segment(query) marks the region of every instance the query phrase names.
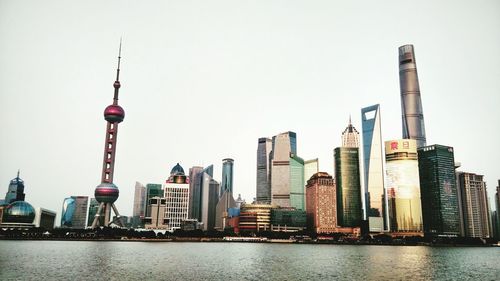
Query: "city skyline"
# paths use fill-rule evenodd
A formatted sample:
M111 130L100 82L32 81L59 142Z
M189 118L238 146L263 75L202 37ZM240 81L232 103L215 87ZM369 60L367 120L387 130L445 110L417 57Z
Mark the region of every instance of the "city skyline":
M386 11L370 3L365 10L356 11L352 4L283 5L276 2L266 4L246 3L247 12L237 5L218 2L212 8L207 4L170 4L175 6L158 6L158 12L134 5L127 8L109 4L96 12L92 5L80 4L79 11L69 5L31 3L33 7L3 2L0 6L0 36L6 40L0 47L0 103L4 107L0 114L0 125L4 132L0 145L0 189L5 191L19 168L26 187L26 198L35 208L42 207L59 212L63 199L69 196L92 196L101 169L103 132L102 107L108 103L116 65L116 47L120 37L124 38L120 96L120 104L127 108L127 122L121 125L115 179L121 195L116 204L122 215L132 215L135 182L148 183L164 183L172 166L178 162L185 168L214 165L214 179L220 181L222 158L235 158L233 195L241 193L248 202L255 196L255 149L258 138L289 131L297 132L297 154L304 159L319 158L320 170L333 175L333 149L341 145L340 136L350 115L356 128L361 128L359 109L380 103L382 115L382 141L401 138L401 115L398 67L398 47L407 44L415 45L421 96L424 108L427 143L448 145L454 148L455 160L462 163L461 171L484 175L491 206L499 173L494 160L500 158L500 150L494 149L486 160L478 151L479 146L497 147L499 116L494 114L495 106L500 104L498 77L500 38L494 29L500 22L496 14L500 5L494 2L480 7L453 2L453 8L443 15L447 3L439 3L429 9L428 3L416 4L414 16L402 12L409 7L399 4ZM487 137L478 141L476 136L461 129L475 126L486 133ZM372 14L369 9L393 15L391 20ZM122 21L129 16L143 21L137 28L133 22ZM77 13L83 21L73 21L69 16ZM140 15L141 10L154 14L146 19ZM67 24L57 25L56 16L62 17ZM475 17L463 18L469 11L476 11ZM52 9L47 14L39 13L37 9ZM351 25L346 31L339 27L346 24ZM258 21L253 16L263 10ZM95 12L91 20L83 16ZM144 34L143 28L153 28ZM427 22L418 21L423 16Z

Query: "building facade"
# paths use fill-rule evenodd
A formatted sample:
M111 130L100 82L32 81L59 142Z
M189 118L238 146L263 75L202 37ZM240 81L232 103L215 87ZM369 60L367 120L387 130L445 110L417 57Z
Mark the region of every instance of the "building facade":
M454 151L452 147L440 145L431 145L418 148L418 155L421 197L424 232L425 236L460 236L460 220L458 194L458 190L456 186Z
M381 120L380 107L378 104L361 109L362 117L363 158L364 176L364 207L363 216L368 222L370 232L381 232L387 229L384 225L384 221L388 220L384 212L386 204L385 196L384 181L382 145L381 128Z
M189 180L190 178L189 187L189 210L188 217L191 219L199 219L198 215L200 211L201 201L201 182L203 171L203 167L197 166L193 166L189 171Z
M290 175L289 174L290 196L290 201L289 207L291 207L300 210L305 210L305 193L304 176L305 172L304 167L304 160L296 155L291 155L289 163Z
M173 232L177 229L181 229L182 221L188 220L189 202L189 178L184 174L184 170L178 164L172 169L171 173L164 186L165 210L165 217L167 224L167 231Z
M256 191L256 201L262 203L267 204L271 203L271 165L270 159L272 147L272 140L268 138L259 138L258 142L257 155L257 168Z
M267 204L242 204L239 219L239 228L238 226L240 232L251 232L268 231L270 230L271 212L272 209L278 206Z
M63 205L61 215L61 227L65 227L77 229L81 229L85 228L87 220L87 216L88 196L71 196L63 200Z
M88 227L92 226L93 221L95 216L97 213L99 205L99 203L95 198L91 198L90 201L88 209L88 214L87 225ZM103 225L104 221L103 217L101 217L100 220L99 225Z
M416 141L409 139L404 139L400 140L385 141L386 168L387 178L387 189L389 222L389 228L392 233L397 233L412 235L423 235L423 225L420 189L419 171Z
M308 181L306 192L306 206L307 220L309 228L317 233L334 233L337 229L336 194L335 182L331 175L323 172L319 172L312 176Z
M53 229L55 225L56 216L56 212L46 209L42 208L38 208L36 211L35 219L34 221L35 227L40 227L48 230L49 229Z
M291 186L290 177L291 173L290 168L290 157L297 154L296 139L296 133L292 132L285 132L273 137L272 141L271 164L271 190L272 198L271 203L282 207L291 207L290 198Z
M399 73L402 115L402 123L403 139L412 139L416 140L418 148L426 146L426 138L422 105L415 56L413 45L406 45L399 47Z
M233 172L234 160L230 158L228 158L221 160L223 161L222 168L222 173L221 188L219 192L219 194L221 197L223 193L228 192L233 193Z
M467 237L488 238L492 236L490 217L490 213L487 195L486 184L483 180L483 176L472 173L462 172L457 172L457 184L459 188L460 197L461 199L464 234Z
M352 124L351 122L351 118L349 118L349 123L347 127L342 134L342 147L360 148L359 147L359 133L356 129Z
M134 199L133 210L132 221L132 225L135 229L135 227L140 227L145 216L146 196L146 187L142 184L140 182L136 182L135 186Z
M153 197L163 197L164 193L163 189L161 184L149 183L146 186L146 193L145 197L144 206L145 213L144 217L150 217L152 213L149 213L150 208L148 208L148 205L150 201Z
M8 190L5 197L4 204L9 204L16 201L24 201L25 199L24 186L24 182L19 176L20 172L18 170L17 177L11 180L8 187Z
M305 210L298 210L294 208L272 208L271 211L271 219L270 223L271 231L293 232L305 230L307 227L307 215Z
M361 188L360 177L359 154L359 148L355 147L339 147L334 150L335 173L336 185L336 200L338 225L344 227L360 227L363 218L362 213Z
M165 217L166 199L158 196L155 196L150 199L147 206L149 216L146 217L144 223L146 229L150 229L163 230L168 229L168 221Z

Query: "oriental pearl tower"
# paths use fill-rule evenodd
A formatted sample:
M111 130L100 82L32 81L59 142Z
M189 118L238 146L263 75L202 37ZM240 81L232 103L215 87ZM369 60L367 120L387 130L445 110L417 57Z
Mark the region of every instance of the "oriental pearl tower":
M92 224L92 228L96 228L98 226L108 226L112 223L123 226L119 213L114 203L119 198L119 192L118 188L113 182L114 169L116 146L118 131L118 124L124 120L125 113L122 107L118 105L118 98L120 86L119 76L120 72L121 46L121 40L120 43L117 72L116 75L116 80L113 85L114 89L114 93L113 104L107 106L104 112L104 117L107 122L106 135L104 153L101 183L95 188L95 198L100 204ZM116 215L116 221L110 221L111 215L111 208ZM104 220L100 217L104 214Z

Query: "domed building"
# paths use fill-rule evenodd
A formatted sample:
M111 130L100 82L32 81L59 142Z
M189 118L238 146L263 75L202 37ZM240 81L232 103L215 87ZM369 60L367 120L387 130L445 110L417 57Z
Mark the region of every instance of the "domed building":
M178 162L172 169L169 177L166 181L164 188L165 202L166 202L165 209L165 218L168 222L167 229L172 232L176 229L180 229L182 222L188 219L189 197L189 177L185 175L184 170Z
M189 184L189 179L185 174L184 169L180 165L178 162L171 170L170 175L166 182L169 183L185 184Z
M0 227L34 227L33 221L34 221L36 213L34 208L28 202L22 201L16 201L7 205L1 206L2 211L0 211L2 219L0 221Z

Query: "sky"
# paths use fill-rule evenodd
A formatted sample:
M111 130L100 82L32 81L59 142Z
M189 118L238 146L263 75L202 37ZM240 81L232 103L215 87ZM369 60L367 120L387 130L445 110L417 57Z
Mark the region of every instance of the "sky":
M122 215L131 215L135 183L164 183L174 165L179 162L187 173L190 167L214 165L214 178L221 181L222 158L234 158L234 192L248 201L255 197L257 139L289 131L297 132L298 155L305 159L319 158L320 170L333 174L333 149L341 145L341 135L351 115L354 126L361 132L361 108L375 104L381 104L382 135L383 141L402 138L398 59L398 47L405 44L414 44L426 127L427 143L454 146L456 160L462 163L461 170L485 175L489 196L493 197L499 179L500 101L500 1L224 1L0 1L0 198L20 168L25 185L26 200L36 208L41 207L61 212L63 198L73 195L93 196L95 187L100 183L106 124L103 109L112 102L119 42L123 38L121 72L120 104L126 112L125 120L119 126L114 182L120 189L120 196L115 204Z

